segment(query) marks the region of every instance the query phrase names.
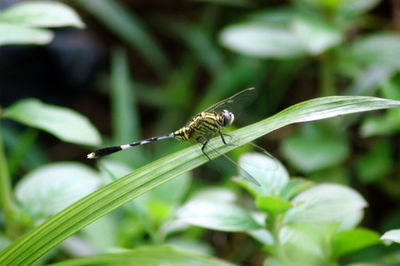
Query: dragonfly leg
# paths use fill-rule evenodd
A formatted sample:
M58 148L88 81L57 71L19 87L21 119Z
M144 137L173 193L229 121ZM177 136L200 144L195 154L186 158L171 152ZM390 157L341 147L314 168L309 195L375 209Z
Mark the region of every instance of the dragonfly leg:
M219 132L219 133L221 137L222 141L225 145L237 147L235 146L238 146L231 143L227 143L225 140L224 136L227 137L227 136L231 138L233 137L227 134L225 134L220 131Z
M209 161L212 162L211 158L208 155L205 151L205 149L208 143L208 140L205 138L201 136L200 135L197 139L197 141L201 143L202 144L202 148L201 149L202 153L206 156Z
M244 169L237 164L230 158L226 155L217 151L215 148L210 145L209 145L212 150L217 154L223 157L231 163L236 166L242 170L242 173L249 181L258 186L260 186L260 183L250 174ZM208 143L208 139L205 138L201 136L200 136L196 139L199 143L203 144L201 149L203 154L204 154L217 171L219 171L218 167L215 164L213 160L209 157L205 151L205 149ZM223 141L224 145L231 145L235 146L236 145L226 143L223 137L223 136L222 132L219 132Z

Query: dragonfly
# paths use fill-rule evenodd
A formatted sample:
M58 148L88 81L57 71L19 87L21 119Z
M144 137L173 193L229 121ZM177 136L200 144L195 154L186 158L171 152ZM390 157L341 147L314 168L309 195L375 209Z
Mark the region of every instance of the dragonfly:
M218 134L225 145L233 145L226 142L225 137L229 135L222 133L222 129L229 126L234 122L235 118L234 114L229 109L236 105L244 102L254 96L255 88L247 88L230 97L223 100L209 107L196 115L184 126L171 133L142 140L126 144L115 146L106 147L87 154L87 159L92 159L102 157L123 150L133 147L146 144L160 140L173 138L184 141L194 140L197 142L202 144L201 149L202 152L211 163L212 161L206 151L206 147L209 146L209 140ZM248 180L256 185L260 186L259 182L246 171L236 164L234 161L224 154L222 154L212 148L213 151L224 157L229 161L239 167L245 175Z

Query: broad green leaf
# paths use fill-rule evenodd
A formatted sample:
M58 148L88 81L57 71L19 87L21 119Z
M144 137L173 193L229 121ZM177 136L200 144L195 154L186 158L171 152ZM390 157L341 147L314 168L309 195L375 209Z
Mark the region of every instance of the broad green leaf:
M46 44L50 42L53 38L53 34L50 30L32 28L19 25L10 24L8 23L4 23L0 21L0 45L25 44Z
M203 241L199 242L196 238L188 237L184 237L186 236L181 237L177 236L179 237L169 238L168 238L164 244L179 249L183 251L189 252L201 255L210 255L210 256L214 254L214 248L212 245L212 243L208 243Z
M368 11L375 7L381 0L342 0L338 2L340 2L339 11L341 15L352 16L360 15L367 12ZM333 3L337 1L324 1Z
M353 16L361 14L373 8L376 4L380 2L380 0L322 0L324 1L318 0L296 0L301 4L308 4L319 9L321 8L333 11L337 11L338 15L347 16Z
M200 145L193 146L160 159L138 169L127 175L104 186L58 213L14 242L0 253L0 263L5 265L28 264L32 263L59 243L95 220L157 186L209 161L199 151ZM317 120L352 113L382 109L400 107L400 102L372 97L340 96L318 98L300 103L290 107L273 116L230 133L237 141L237 145L243 145L274 130L293 123ZM235 148L231 145L224 145L218 137L209 141L220 153L225 153ZM341 206L345 206L342 201Z
M231 190L225 188L217 187L212 187L196 192L191 199L207 200L223 202L234 202L237 198L236 194Z
M400 131L400 110L396 109L391 110L387 110L384 114L378 115L373 115L366 117L362 124L360 128L360 132L361 136L365 137L378 136L389 136L395 134Z
M342 71L345 76L348 72L350 77L355 79L353 83L349 89L344 93L347 95L373 95L381 85L385 83L393 74L393 70L385 68L378 66L373 65L368 68L364 70L353 71L358 74L353 75L352 71L343 69ZM356 63L351 61L349 62L340 60L339 67L343 64L349 63L350 64ZM395 98L384 96L384 98L387 98L399 100L400 98ZM353 66L357 69L360 67Z
M269 214L274 215L280 214L292 208L294 206L289 202L278 198L276 197L262 196L257 198L256 203L257 207L261 210Z
M194 266L206 265L213 266L228 266L233 264L223 261L210 256L200 255L195 253L189 252L166 246L149 246L119 253L101 255L74 259L59 263L53 264L54 265L61 266L106 265L140 265L155 266L159 265Z
M21 123L46 131L64 141L74 143L95 145L100 143L100 136L96 129L91 124L86 117L70 109L53 105L43 103L36 99L24 99L15 103L4 110L4 117L15 120Z
M293 8L287 6L285 7L271 9L267 9L259 11L253 12L255 13L250 14L249 19L253 22L257 22L262 24L266 24L277 28L287 29L291 26L292 22L298 15L297 11Z
M15 189L15 193L16 197L21 204L24 210L34 217L41 219L46 218L60 211L69 205L90 193L100 186L100 180L98 174L86 166L78 163L53 163L37 169L27 174L17 185Z
M217 230L232 232L239 232L260 229L262 228L245 209L230 203L219 202L210 200L191 200L182 206L177 212L177 216L180 221L194 225Z
M280 198L288 200L291 199L299 193L304 190L310 188L313 184L313 183L307 180L298 178L293 179L293 178L289 180L289 182L282 189L280 194Z
M189 187L190 182L190 178L189 173L183 173L182 175L159 186L150 191L132 202L138 209L132 211L136 213L141 210L146 212L144 213L149 217L146 217L154 222L161 222L171 216L173 210L181 201L186 192ZM146 210L142 210L143 207Z
M279 195L282 188L286 185L289 180L289 176L286 170L283 165L279 163L276 159L272 158L260 153L248 153L240 157L239 165L242 169L239 169L240 175L246 177L247 174L243 174L243 168L249 174L256 179L261 186L257 186L250 182L246 181L250 186L251 190L253 190L259 195L270 196L275 195Z
M291 209L286 213L285 220L288 223L318 223L335 221L341 223L350 215L361 210L367 206L367 202L363 198L358 192L350 188L341 185L333 184L321 184L313 187L298 194L291 202L295 207Z
M293 23L293 27L294 31L298 36L301 43L311 54L316 55L321 53L333 46L337 45L341 42L343 38L343 34L340 28L333 24L329 24L323 20L315 18L302 16L294 19Z
M331 128L326 128L324 124L311 124L302 126L299 131L286 137L281 144L281 149L283 154L290 164L297 168L299 170L308 173L318 170L340 163L345 159L349 152L348 140L342 132L332 131Z
M158 201L165 203L172 206L178 205L182 200L189 188L190 182L190 177L189 173L185 173L180 176L153 189L149 193L152 199Z
M358 226L362 220L364 216L364 212L363 209L359 209L361 210L356 211L353 213L344 218L338 228L338 231L348 230L356 228L357 224Z
M79 236L83 238L85 242L89 242L96 250L97 253L106 252L112 248L118 246L119 237L118 233L122 231L120 227L120 217L117 216L116 213L111 213L97 220L80 231ZM72 238L70 238L62 243L64 248L70 249L77 250L76 252L80 252L81 246L73 241L68 243L66 242ZM98 233L101 232L101 234ZM67 247L64 246L67 245Z
M384 241L393 242L400 243L400 229L394 229L396 230L391 230L386 232L382 235L380 239Z
M400 69L400 60L398 60L397 55L400 54L400 34L388 33L378 33L374 34L367 35L357 40L346 50L347 52L346 54L347 60L353 60L361 64L369 66L370 65L379 66L383 68L390 69Z
M336 227L332 224L295 224L297 225L285 226L280 230L279 235L283 251L287 256L287 265L325 265L322 263L324 255L323 245L320 243L325 243L326 239L330 239L330 236Z
M246 233L248 234L258 241L264 245L268 246L272 246L274 242L273 243L273 238L270 232L265 229L260 229L256 230L253 230Z
M241 23L243 24L234 25L224 29L220 34L220 42L225 46L230 49L243 54L263 58L295 58L307 55L306 48L300 44L297 35L288 30L272 27L258 23Z
M376 232L367 229L359 228L346 231L342 231L335 234L332 239L332 257L339 257L355 251L366 247L380 243L379 236Z
M84 28L84 24L75 11L63 3L46 1L31 2L22 2L14 5L4 10L0 14L0 21L18 25L34 27L54 27L73 26L79 28Z

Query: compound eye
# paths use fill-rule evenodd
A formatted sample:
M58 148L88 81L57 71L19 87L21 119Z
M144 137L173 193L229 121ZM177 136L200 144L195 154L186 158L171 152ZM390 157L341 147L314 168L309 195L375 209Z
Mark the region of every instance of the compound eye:
M233 113L232 113L227 110L223 110L224 123L224 126L229 126L233 123L234 119L234 117Z

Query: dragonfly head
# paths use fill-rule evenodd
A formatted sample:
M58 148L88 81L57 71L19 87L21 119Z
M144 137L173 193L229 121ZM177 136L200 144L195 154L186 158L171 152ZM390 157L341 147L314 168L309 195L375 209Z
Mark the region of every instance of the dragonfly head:
M229 126L233 123L234 119L234 117L233 113L232 113L227 110L223 110L221 114L223 116L224 120L224 126Z

